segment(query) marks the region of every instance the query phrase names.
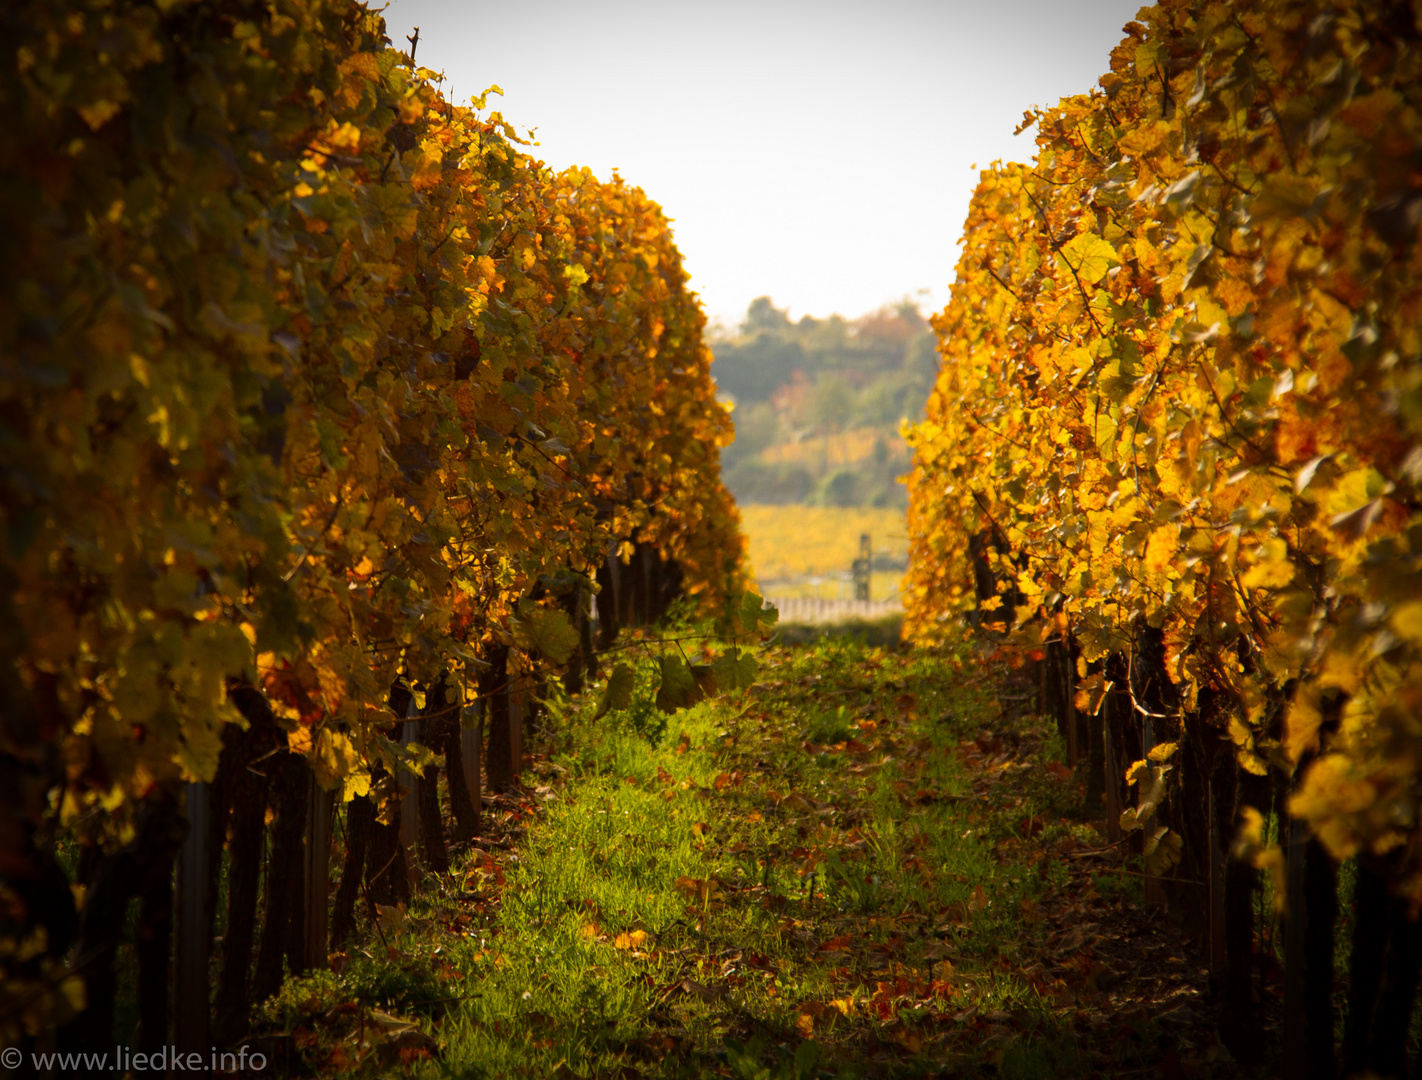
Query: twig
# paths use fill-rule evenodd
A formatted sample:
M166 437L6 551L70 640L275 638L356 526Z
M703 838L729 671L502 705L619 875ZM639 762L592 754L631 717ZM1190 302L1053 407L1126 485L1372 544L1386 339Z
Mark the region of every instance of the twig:
M1143 707L1136 699L1133 682L1133 668L1134 648L1127 650L1127 687L1133 710L1137 713L1148 718L1165 719L1178 719L1179 713L1171 714L1151 712Z
M1083 300L1084 308L1098 334L1102 334L1103 330L1090 306L1090 300L1086 293L1076 268L1072 266L1064 254L1062 248L1051 235L1051 226L1045 209L1024 183L1022 190L1042 215L1045 234L1054 252L1060 256L1071 273Z
M1162 359L1151 384L1136 407L1136 415L1132 435L1132 458L1136 497L1140 496L1138 457L1136 445L1136 439L1139 433L1140 422L1146 405L1159 383L1169 357L1169 351L1166 356ZM1175 348L1172 342L1171 351Z
M1025 303L1020 295L1005 282L993 269L985 260L982 266L988 273L1001 287L1007 291L1020 303Z
M1140 877L1158 881L1167 881L1194 885L1200 887L1206 887L1207 883L1190 879L1159 875L1149 874L1123 868L1106 867L1100 871L1104 873L1114 873Z
M322 537L331 527L342 505L343 493L338 495L331 512L317 536ZM289 572L283 576L283 581L288 582L292 579L305 563L311 544L304 548L297 562Z

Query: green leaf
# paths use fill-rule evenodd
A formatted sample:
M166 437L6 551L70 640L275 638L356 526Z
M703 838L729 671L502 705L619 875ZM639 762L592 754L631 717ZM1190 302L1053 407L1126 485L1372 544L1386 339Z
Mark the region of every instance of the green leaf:
M400 763L403 767L413 772L421 778L425 777L426 770L432 767L438 768L443 766L443 756L436 754L432 748L413 741L404 745L401 755L403 759Z
M1060 252L1063 259L1083 282L1094 284L1100 281L1111 267L1119 264L1119 258L1113 246L1095 233L1080 233L1062 246Z
M778 609L765 603L764 599L758 593L748 592L742 597L742 609L750 624L767 629L778 621Z
M1134 58L1135 70L1138 77L1142 79L1148 79L1156 73L1162 46L1162 42L1155 40L1148 40L1136 47Z
M659 659L661 682L656 697L656 706L667 714L681 709L689 708L704 698L705 694L687 663L678 656L664 656Z
M733 646L728 648L715 660L711 666L717 692L723 693L748 687L754 683L758 670L758 663L754 655L747 651Z
M635 678L633 670L626 663L618 663L612 671L595 715L595 719L599 719L610 711L626 709L630 704L634 687Z
M689 669L696 684L704 696L708 697L715 696L719 691L717 682L712 665L702 664L692 664Z
M731 634L737 636L748 635L766 636L777 620L779 614L776 608L766 605L762 597L757 593L748 591L738 597L732 596L728 604L727 617L723 620L730 624L726 629Z
M515 645L527 652L537 652L556 665L565 664L579 645L579 635L564 612L554 608L537 607L526 602L520 605L520 616L510 620Z
M816 1075L821 1056L820 1047L814 1040L806 1039L800 1043L796 1050L793 1061L793 1074L794 1080L809 1080Z

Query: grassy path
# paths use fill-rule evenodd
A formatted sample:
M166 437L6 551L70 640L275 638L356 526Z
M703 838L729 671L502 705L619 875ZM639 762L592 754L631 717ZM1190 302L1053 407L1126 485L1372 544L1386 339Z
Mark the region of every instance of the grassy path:
M1065 768L1053 763L1055 734L1034 718L1003 712L994 692L1001 674L974 660L887 651L843 641L768 652L759 686L673 715L654 745L630 720L568 711L522 798L497 802L490 837L412 914L387 910L365 943L333 971L289 984L267 1012L307 1065L322 1074L608 1077L1103 1076L1228 1076L1234 1070L1207 1032L1203 971L1141 902L1135 880L1076 812L1077 792Z

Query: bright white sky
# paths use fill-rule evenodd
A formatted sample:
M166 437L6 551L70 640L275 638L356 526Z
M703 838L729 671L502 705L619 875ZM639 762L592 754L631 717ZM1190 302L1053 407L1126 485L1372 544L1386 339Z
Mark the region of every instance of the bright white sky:
M752 299L765 294L793 314L856 316L907 296L927 311L941 307L954 274L960 231L979 166L1032 156L1032 133L1011 135L1026 108L1090 89L1109 67L1109 53L1138 7L1136 0L884 0L874 3L718 0L540 0L391 0L384 14L395 45L419 25L418 62L447 74L457 101L497 83L506 95L489 99L519 131L537 128L535 153L553 166L586 165L603 177L615 169L657 201L673 221L677 244L710 316L735 327Z

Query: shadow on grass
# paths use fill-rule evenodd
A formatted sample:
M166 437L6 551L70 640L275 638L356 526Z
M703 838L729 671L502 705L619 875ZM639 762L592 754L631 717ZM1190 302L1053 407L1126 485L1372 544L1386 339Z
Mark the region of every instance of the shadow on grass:
M897 614L876 620L853 619L835 623L815 624L785 623L777 625L778 640L786 646L808 646L823 640L845 638L858 640L865 646L894 649L900 645L903 620L902 616Z

